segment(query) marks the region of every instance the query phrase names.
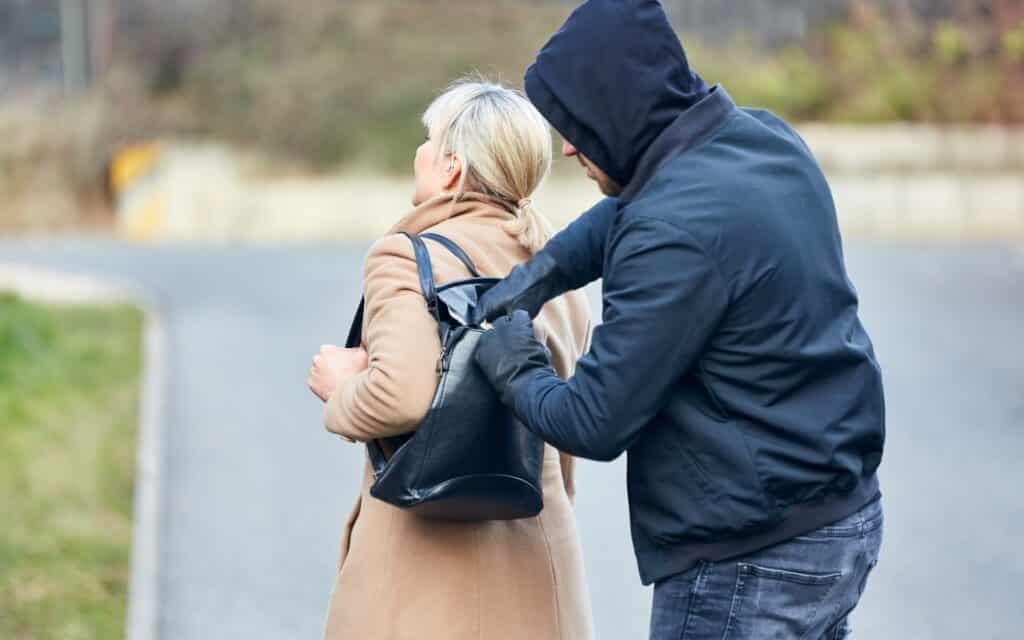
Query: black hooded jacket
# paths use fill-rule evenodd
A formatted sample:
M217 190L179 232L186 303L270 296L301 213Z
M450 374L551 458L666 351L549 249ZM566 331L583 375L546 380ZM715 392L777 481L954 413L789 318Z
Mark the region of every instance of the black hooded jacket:
M510 382L515 410L524 423L563 450L589 459L611 460L627 450L632 533L642 579L646 584L688 569L701 560L721 560L769 546L846 517L878 496L877 475L884 442L884 406L881 375L870 341L859 320L857 296L847 276L835 211L828 185L806 145L792 129L771 113L737 108L722 87L709 88L691 69L658 1L590 0L577 9L541 52L526 76L527 95L560 133L625 188L619 200L606 199L554 238L537 257L555 262L561 286L576 288L603 275L603 323L594 331L591 350L579 361L575 375L564 382L547 366L521 365Z
M579 8L542 50L525 75L525 88L531 100L559 132L620 185L628 184L636 172L640 156L656 137L684 111L706 96L708 88L702 79L690 69L684 50L671 27L659 2L591 1Z

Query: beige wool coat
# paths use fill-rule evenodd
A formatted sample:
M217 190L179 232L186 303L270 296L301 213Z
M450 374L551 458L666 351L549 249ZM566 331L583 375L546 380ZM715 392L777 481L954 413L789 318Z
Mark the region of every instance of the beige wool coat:
M461 523L424 519L370 497L371 471L367 463L361 495L351 513L342 539L340 563L328 609L325 637L330 640L587 640L593 637L591 613L575 519L570 499L573 492L572 459L546 444L542 478L545 507L538 517L513 521ZM395 232L438 232L460 245L485 277L502 277L530 255L502 226L514 215L508 205L482 194L469 194L456 203L451 196L441 196L418 206L370 249L365 266L364 346L370 356L368 369L336 390L326 403L326 428L346 439L360 442L410 432L426 416L435 392L440 345L435 319L428 313L420 287L411 242ZM547 303L535 323L536 332L552 352L553 367L566 378L587 346L590 324L587 304L581 294L573 293ZM438 284L470 277L464 265L439 244L426 240Z

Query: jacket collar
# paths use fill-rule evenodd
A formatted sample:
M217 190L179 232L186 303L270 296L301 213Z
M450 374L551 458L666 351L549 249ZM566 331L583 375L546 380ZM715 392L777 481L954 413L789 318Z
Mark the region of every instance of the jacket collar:
M469 192L462 195L457 201L452 194L443 194L422 203L398 221L389 231L388 235L400 232L419 234L434 226L452 218L468 216L492 218L500 222L507 221L516 214L512 204L498 198L480 193Z
M625 203L633 200L654 175L668 160L700 143L721 126L736 109L735 102L721 85L715 85L707 96L685 111L654 139L639 161L633 178L625 187L619 197L621 202Z

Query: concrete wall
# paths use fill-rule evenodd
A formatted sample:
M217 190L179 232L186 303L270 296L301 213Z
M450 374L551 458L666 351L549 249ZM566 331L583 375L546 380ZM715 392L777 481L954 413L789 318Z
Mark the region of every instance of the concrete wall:
M898 240L1024 242L1024 129L974 127L950 129L905 125L863 128L808 125L799 128L830 178L842 227L847 237ZM191 240L218 242L302 242L377 238L410 208L411 179L363 175L277 178L255 177L247 162L224 147L163 144L154 149L132 150L123 157L125 169L116 187L119 197L119 231L126 237L142 241ZM567 166L548 182L536 197L538 207L561 226L599 198L595 186Z
M941 128L928 126L896 125L866 128L816 125L801 127L801 131L829 176L843 227L849 235L904 239L989 240L1021 241L1024 237L1024 128L984 127Z

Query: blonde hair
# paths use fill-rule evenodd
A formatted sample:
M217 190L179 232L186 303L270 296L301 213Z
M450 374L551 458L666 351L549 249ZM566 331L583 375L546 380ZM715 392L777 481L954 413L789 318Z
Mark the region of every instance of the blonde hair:
M532 253L542 249L552 234L551 224L533 207L531 197L550 172L552 157L552 141L547 122L522 93L498 84L473 77L457 80L429 106L423 116L423 121L439 150L439 159L453 155L461 161L462 173L455 197L460 198L469 190L478 191L508 202L516 210L516 217L505 225L505 230Z

